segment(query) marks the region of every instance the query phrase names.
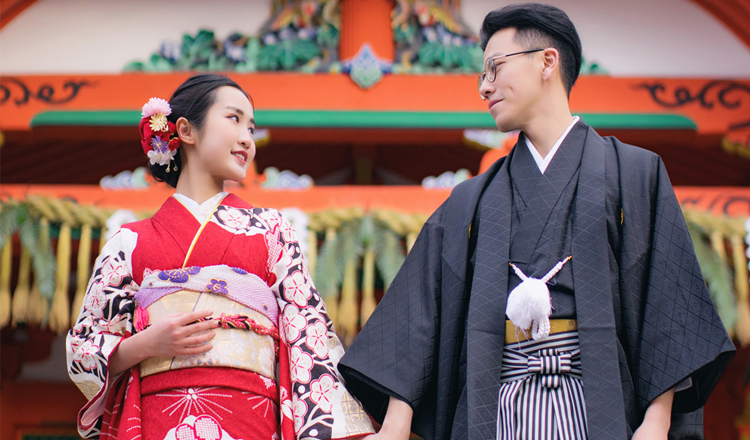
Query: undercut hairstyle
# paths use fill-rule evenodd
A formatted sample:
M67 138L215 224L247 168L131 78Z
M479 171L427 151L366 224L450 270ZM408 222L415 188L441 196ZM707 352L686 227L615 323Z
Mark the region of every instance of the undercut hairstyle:
M565 12L555 6L535 3L509 5L491 12L485 17L480 31L481 45L482 51L486 48L488 41L496 32L509 28L515 29L514 41L523 46L525 50L554 47L559 52L560 60L560 73L563 84L569 97L570 92L578 77L582 62L582 45L577 30Z
M227 86L238 89L253 103L249 95L235 82L229 78L221 75L210 73L205 73L192 76L179 86L168 100L172 111L167 120L175 124L180 117L184 117L189 123L199 131L203 128L209 108L216 102L216 95L219 88ZM155 180L166 183L175 188L182 168L181 163L182 147L178 147L173 163L165 165L149 164L150 171ZM173 167L167 172L169 166ZM172 169L176 166L177 170Z

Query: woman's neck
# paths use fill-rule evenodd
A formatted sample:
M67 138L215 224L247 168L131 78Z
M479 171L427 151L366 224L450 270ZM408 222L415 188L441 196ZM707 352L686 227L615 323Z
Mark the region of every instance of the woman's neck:
M192 172L189 166L182 169L176 188L176 193L184 195L201 204L223 190L223 180L218 181L205 173L200 173Z

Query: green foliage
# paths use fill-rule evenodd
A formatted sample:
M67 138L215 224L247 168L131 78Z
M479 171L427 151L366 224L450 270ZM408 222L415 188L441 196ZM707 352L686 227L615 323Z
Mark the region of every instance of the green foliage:
M314 277L316 284L325 298L335 297L338 293L338 289L343 281L346 264L351 261L358 261L363 257L365 250L371 247L375 254L375 264L386 286L390 284L403 263L406 256L401 237L383 223L368 215L361 218L352 219L342 223L339 228L334 239L327 239L321 248L318 257Z
M312 41L295 39L296 40L286 40L280 41L275 44L266 45L260 48L258 59L258 66L259 70L284 70L288 71L293 70L307 63L314 58L321 54L320 49Z
M26 203L3 203L0 207L0 249L17 231L19 235L22 246L29 250L33 267L34 277L42 295L51 301L54 295L56 274L56 262L50 242L44 243L40 238L42 225L39 218L31 213Z
M725 328L730 329L736 325L737 319L737 308L734 290L734 278L730 269L722 260L715 250L707 242L707 232L699 224L688 221L687 225L701 269L704 278L707 283L711 297Z
M360 237L361 219L352 219L341 224L336 233L334 238L327 238L320 250L315 269L314 279L325 301L335 301L339 287L343 281L346 263L353 260L359 260L364 252L364 247Z

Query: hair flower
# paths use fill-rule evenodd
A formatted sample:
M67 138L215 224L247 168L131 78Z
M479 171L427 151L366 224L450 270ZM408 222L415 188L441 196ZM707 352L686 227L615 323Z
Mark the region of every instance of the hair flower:
M142 117L145 118L160 114L168 117L171 113L171 108L169 104L166 100L159 98L154 97L149 100L142 108Z
M149 158L151 164L167 165L169 170L169 164L174 158L177 150L181 144L179 137L176 132L176 128L175 124L167 119L167 116L171 114L171 108L168 102L159 98L152 98L143 106L142 113L142 119L139 125L139 130L141 137L141 142L144 152Z
M161 113L150 116L150 127L153 131L157 132L162 131L167 131L168 128L167 123L167 119L165 115Z

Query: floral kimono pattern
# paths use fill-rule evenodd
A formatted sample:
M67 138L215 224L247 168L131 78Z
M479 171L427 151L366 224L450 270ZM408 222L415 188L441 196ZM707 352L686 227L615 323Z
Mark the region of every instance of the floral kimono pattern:
M121 341L134 333L135 296L144 277L156 271L179 269L185 265L203 267L223 264L250 272L266 282L275 295L279 306L278 326L281 339L279 354L278 397L281 437L285 440L292 435L297 438L345 438L365 435L373 431L369 418L343 385L336 367L344 352L322 300L314 285L305 263L294 228L275 210L253 207L232 194L223 199L207 220L190 253L191 243L201 229L195 217L175 198L170 197L152 219L125 225L105 246L96 262L83 307L76 324L66 339L69 375L90 401L79 413L79 433L89 439L99 435L108 400L120 400L120 394L109 396L115 384L133 382L133 370L111 378L108 372L109 358Z

